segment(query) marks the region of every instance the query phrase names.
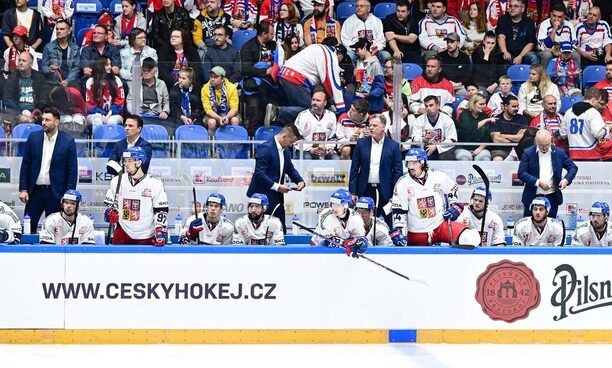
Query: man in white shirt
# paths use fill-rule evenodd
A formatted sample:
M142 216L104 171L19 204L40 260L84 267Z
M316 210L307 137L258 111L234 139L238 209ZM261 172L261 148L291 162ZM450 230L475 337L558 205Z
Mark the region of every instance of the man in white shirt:
M341 37L342 44L347 46L355 44L359 38L364 38L373 43L371 50L373 55L376 55L381 63L392 55L384 50L386 43L382 21L377 17L370 13L371 8L371 4L369 0L357 0L355 8L355 13L351 16L342 24ZM349 48L347 53L353 62L357 62L357 58L355 52Z

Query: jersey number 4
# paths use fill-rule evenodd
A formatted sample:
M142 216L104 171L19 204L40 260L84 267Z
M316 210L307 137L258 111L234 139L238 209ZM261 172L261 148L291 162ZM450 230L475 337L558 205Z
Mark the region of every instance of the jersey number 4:
M581 119L572 118L570 121L569 133L572 134L582 134L584 125L584 121L585 120Z

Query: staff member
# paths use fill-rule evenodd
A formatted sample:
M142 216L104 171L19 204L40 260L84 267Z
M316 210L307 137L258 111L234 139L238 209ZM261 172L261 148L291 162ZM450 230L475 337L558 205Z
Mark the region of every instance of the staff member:
M558 206L563 203L563 199L562 190L569 186L577 173L578 169L574 162L569 158L563 149L551 145L552 139L552 135L549 130L541 129L536 133L535 141L535 145L525 150L520 162L518 172L518 176L525 184L522 196L522 202L524 206L524 217L531 216L530 204L536 196L546 197L550 203L550 209L548 213L548 217L556 218L557 214ZM562 171L564 168L567 173L562 179Z
M255 169L251 182L247 191L248 198L255 193L265 194L269 200L269 204L265 213L270 215L278 203L280 205L274 214L274 216L280 219L283 226L283 231L286 233L284 201L284 194L292 190L285 183L285 174L288 175L292 182L297 183L295 190L300 191L305 187L305 182L293 165L291 161L291 148L295 142L303 138L294 124L288 124L276 135L257 147L255 157L256 162Z
M19 194L20 201L26 204L24 214L29 214L34 232L44 211L46 215L60 211L60 201L64 193L70 189L76 189L78 168L77 161L76 145L73 138L58 129L60 122L60 115L57 109L50 107L43 109L42 122L43 131L32 132L26 142L20 171Z
M125 120L124 125L126 138L116 143L113 148L112 152L107 163L107 174L115 175L123 169L120 164L123 152L132 147L137 146L143 148L146 154L146 158L142 165L142 169L145 175L148 171L152 155L152 146L150 143L140 136L143 126L143 119L137 115L128 115Z
M376 115L370 118L369 127L370 136L358 140L353 154L350 172L349 188L355 202L358 197L370 197L374 199L378 198L378 206L375 213L376 217L384 214L383 207L390 201L396 183L403 174L402 161L399 143L390 138L385 136L386 117L380 115ZM391 215L389 210L389 214L384 216L389 227L393 229Z

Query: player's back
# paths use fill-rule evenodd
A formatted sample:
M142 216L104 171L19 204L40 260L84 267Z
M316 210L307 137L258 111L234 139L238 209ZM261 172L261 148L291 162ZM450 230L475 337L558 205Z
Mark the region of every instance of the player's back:
M605 130L606 126L600 113L588 103L580 102L570 108L563 117L562 124L562 134L567 135L568 144L570 153L570 158L575 159L596 159L600 158L600 154L597 149L598 141L607 131Z

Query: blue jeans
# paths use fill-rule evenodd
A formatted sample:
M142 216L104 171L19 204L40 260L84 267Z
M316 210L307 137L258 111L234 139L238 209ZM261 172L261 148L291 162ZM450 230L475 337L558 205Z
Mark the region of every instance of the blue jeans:
M281 78L280 83L282 89L285 95L287 102L287 106L283 106L279 107L279 113L278 120L283 123L293 123L300 112L311 107L311 92L309 88L292 83Z

